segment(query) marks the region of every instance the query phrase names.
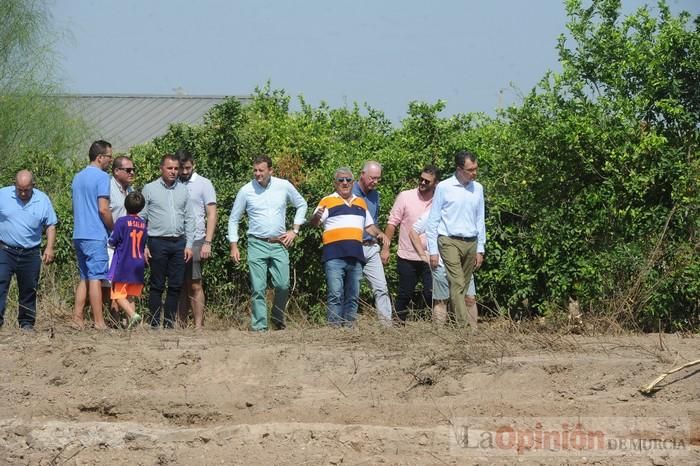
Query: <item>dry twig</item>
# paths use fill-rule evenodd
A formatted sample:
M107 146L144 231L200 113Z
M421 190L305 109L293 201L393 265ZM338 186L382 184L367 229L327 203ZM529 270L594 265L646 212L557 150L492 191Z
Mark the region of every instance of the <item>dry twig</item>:
M660 389L655 386L665 379L669 375L679 371L688 367L700 364L700 359L697 360L692 361L670 370L658 377L653 381L649 384L643 387L639 390L642 394L649 395Z

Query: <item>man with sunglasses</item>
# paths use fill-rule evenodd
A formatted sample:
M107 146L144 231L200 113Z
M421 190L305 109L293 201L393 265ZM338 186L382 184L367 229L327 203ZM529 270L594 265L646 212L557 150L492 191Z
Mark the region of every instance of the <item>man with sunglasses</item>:
M381 256L382 250L388 258L389 248L388 241L382 241L381 250L377 238L365 230L362 242L365 259L365 263L363 267L363 273L372 288L375 300L375 306L380 323L386 326L391 326L392 312L392 307ZM382 167L377 161L365 161L358 182L352 187L352 193L365 201L368 210L378 228L378 216L380 204L380 196L376 188L381 179ZM387 239L383 233L379 239Z
M414 224L431 206L435 189L440 177L438 168L433 165L426 165L420 174L418 187L400 192L396 198L388 219L385 234L390 242L393 238L397 227L399 228L399 234L397 256L397 270L399 282L399 288L395 304L397 317L401 323L408 318L408 311L418 280L422 282L423 307L430 308L432 300L432 276L430 267L413 248L409 234ZM382 261L385 265L388 261L389 251L386 247L382 252Z
M366 260L362 237L366 233L386 244L386 237L376 225L367 208L366 201L353 193L353 174L349 167L339 167L334 174L335 192L321 200L310 220L312 226L324 225L322 259L326 275L328 299L328 323L332 326L352 327L356 319L362 270Z
M0 327L4 322L4 314L7 296L12 276L16 275L18 291L18 322L21 329L31 331L34 327L36 316L36 293L39 282L41 263L48 264L53 261L57 219L52 203L46 194L34 188L33 174L27 170L21 170L16 174L15 185L0 189ZM45 230L47 238L46 247L42 255L40 249L42 234Z
M476 155L468 151L460 151L455 154L455 175L439 183L436 189L426 228L426 233L431 269L437 269L441 256L448 276L450 299L458 325L469 325L475 328L477 323L476 306L468 307L464 298L474 271L480 267L483 261L486 240L485 223L485 214L483 186L475 180L478 167Z
M108 267L107 239L113 227L113 221L110 207L110 179L106 171L112 161L112 145L103 139L93 142L89 150L89 165L74 176L72 183L72 200L74 219L73 241L76 252L80 277L80 281L76 289L73 323L79 329L84 328L84 309L87 301L91 307L95 329L106 329L102 307L102 281L107 279Z
M112 175L110 181L110 209L114 223L119 218L127 214L124 204L125 199L128 194L133 191L132 185L135 174L134 162L127 156L122 155L115 158L112 163Z
M127 214L124 202L127 195L134 190L132 185L135 174L134 162L127 156L122 155L113 159L112 164L112 175L110 178L110 192L109 205L112 216L113 222ZM111 301L110 312L113 323L119 322L119 307L116 300L110 300L111 290L111 282L107 280L102 281L104 302ZM108 246L108 266L111 267L114 252L114 248Z

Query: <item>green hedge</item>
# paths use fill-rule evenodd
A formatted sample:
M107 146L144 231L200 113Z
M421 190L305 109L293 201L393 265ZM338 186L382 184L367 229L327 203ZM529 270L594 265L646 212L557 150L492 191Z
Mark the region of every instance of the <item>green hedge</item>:
M688 15L672 16L662 2L658 19L643 8L627 18L619 17L619 1L599 0L584 10L578 1L567 1L572 48L562 36L559 47L563 73L547 75L519 106L506 109L495 118L474 114L440 117L446 103L410 103L406 118L396 127L374 108L312 107L299 98L299 110L290 111L290 96L269 86L256 90L252 103L244 108L233 98L211 109L203 126L174 125L165 135L130 151L138 170L137 187L159 176L158 161L163 153L186 147L195 155L198 172L211 179L218 193L219 215L213 258L204 270L211 307L225 314L245 313L249 294L245 260L238 267L228 259L227 222L236 191L252 177L251 159L264 152L273 158L275 175L291 179L312 207L333 189L332 174L336 167L346 165L358 171L366 159L376 159L384 165L380 222L383 227L397 192L414 187L422 165L433 162L448 176L452 170L452 155L459 148L470 148L478 154L487 200L487 258L478 276L478 294L484 310L513 316L562 315L570 300L578 300L581 308L635 328L697 329L700 306L700 246L698 126L700 119L700 91L695 81L700 72L700 34ZM325 282L320 261L320 230L304 227L290 254L294 280L293 305L315 322L324 320ZM58 267L66 269L65 277L74 276L70 246L70 179L77 166L65 164L43 154L34 154L25 163L37 171L39 187L51 192L60 217ZM394 259L386 269L391 290L397 290Z

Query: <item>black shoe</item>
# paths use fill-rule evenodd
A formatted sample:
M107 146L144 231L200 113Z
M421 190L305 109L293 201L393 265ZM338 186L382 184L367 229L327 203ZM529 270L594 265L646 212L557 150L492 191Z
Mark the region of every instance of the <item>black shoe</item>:
M25 324L20 327L22 331L29 332L34 332L34 329L32 325L30 324Z

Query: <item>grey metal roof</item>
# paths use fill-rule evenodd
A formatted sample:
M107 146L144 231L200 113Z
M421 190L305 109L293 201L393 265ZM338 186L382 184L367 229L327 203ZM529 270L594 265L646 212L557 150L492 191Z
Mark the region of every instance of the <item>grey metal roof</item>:
M224 101L228 96L151 95L101 95L74 94L57 96L67 100L68 107L85 120L90 127L90 141L104 139L111 143L115 152L125 152L135 145L145 143L166 132L170 124L175 123L202 124L204 116L213 106ZM244 104L252 99L248 96L232 96Z

